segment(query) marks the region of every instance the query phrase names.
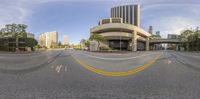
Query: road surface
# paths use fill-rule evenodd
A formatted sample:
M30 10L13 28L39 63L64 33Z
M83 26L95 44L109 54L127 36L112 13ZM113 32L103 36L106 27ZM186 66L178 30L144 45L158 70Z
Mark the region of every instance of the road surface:
M70 50L61 50L59 51L49 51L40 53L20 54L0 54L0 99L199 99L200 95L200 55L195 53L169 51L145 52L139 52L116 54L111 54L87 52ZM105 73L111 74L109 76ZM140 66L146 66L143 68Z

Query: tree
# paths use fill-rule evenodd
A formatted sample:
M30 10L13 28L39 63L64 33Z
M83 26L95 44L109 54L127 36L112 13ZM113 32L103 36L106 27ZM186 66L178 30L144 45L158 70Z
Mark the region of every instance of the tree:
M81 39L80 44L80 49L82 49L82 45L86 45L84 44L86 40L85 39Z
M59 41L58 46L60 49L62 46L62 45L61 41Z
M34 47L35 46L38 44L37 40L36 40L33 38L27 38L26 41L26 45L27 47L31 47L31 50L35 50L33 49Z
M90 36L90 40L94 40L98 42L98 47L97 47L99 51L100 42L104 41L105 39L103 36L95 33L94 33Z
M180 37L181 38L179 38L181 42L181 46L187 49L188 51L189 49L189 37L188 39L189 35L194 31L188 30L183 30L185 31L181 32Z
M187 50L191 50L196 51L200 50L200 29L199 31L198 26L196 30L188 30L190 29L186 30L185 30L181 33L180 38L179 38L181 42L181 46L186 48Z
M26 38L27 36L26 30L27 26L28 25L22 24L16 24L12 23L14 24L6 24L4 29L3 27L1 30L1 32L2 36L5 37L3 36L10 37L14 37L16 41L16 49L17 51L19 47L18 42L19 44L19 38Z
M89 46L90 48L90 41L88 40L87 39L84 43L84 45L88 48L86 49L90 50Z

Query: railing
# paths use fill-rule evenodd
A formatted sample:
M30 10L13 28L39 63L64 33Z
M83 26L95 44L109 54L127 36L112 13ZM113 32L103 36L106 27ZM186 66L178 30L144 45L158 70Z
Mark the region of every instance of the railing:
M177 39L154 39L149 41L151 42L149 43L180 43L181 41Z

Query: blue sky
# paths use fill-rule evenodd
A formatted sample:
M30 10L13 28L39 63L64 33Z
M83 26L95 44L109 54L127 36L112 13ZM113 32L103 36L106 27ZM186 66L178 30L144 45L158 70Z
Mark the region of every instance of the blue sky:
M63 35L68 35L70 43L74 43L77 44L83 38L87 39L89 36L89 29L93 26L97 25L99 20L103 18L107 18L110 17L110 9L111 7L125 4L129 4L133 3L133 0L0 0L0 27L6 24L11 23L23 23L29 26L27 31L36 34L36 39L40 33L51 31L58 31L59 35L59 40L63 42ZM179 34L181 30L191 28L195 28L196 26L200 26L200 1L198 0L134 0L134 4L141 4L141 27L146 30L148 30L148 28L151 24L154 28L154 31L160 31L163 38L169 33L174 33Z

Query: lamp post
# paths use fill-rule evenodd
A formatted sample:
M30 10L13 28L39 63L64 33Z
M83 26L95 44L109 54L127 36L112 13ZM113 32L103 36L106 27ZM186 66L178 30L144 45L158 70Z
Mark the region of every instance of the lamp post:
M120 52L121 50L121 32L120 34Z

